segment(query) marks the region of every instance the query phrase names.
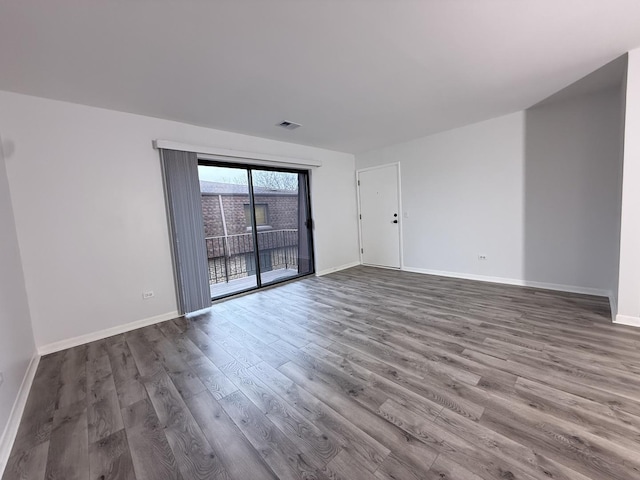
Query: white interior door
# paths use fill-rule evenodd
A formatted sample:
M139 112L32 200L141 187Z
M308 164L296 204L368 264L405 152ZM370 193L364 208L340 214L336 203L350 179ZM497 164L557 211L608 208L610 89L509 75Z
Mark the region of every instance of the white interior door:
M398 165L390 165L377 168L365 170L358 172L358 189L359 195L362 260L363 264L396 268L400 268L400 220L398 174Z

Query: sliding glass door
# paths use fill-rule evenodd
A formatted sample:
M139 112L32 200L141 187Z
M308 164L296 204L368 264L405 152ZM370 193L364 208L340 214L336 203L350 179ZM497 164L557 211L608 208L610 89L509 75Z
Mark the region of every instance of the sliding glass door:
M215 299L313 273L312 244L308 172L222 164L202 161L198 167L209 271L211 295Z

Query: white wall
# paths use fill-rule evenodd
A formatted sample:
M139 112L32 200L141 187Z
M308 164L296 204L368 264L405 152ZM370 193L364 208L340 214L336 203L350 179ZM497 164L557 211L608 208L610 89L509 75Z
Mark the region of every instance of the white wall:
M161 174L158 153L150 147L152 140L158 138L193 144L320 160L324 165L312 173L312 206L315 222L316 269L321 271L358 261L355 192L353 181L354 159L352 155L214 130L158 119L66 103L0 92L0 133L11 147L7 169L12 195L36 344L40 346L145 319L174 314L176 305ZM154 290L155 298L143 301L142 290Z
M406 268L520 279L522 275L522 261L523 162L524 114L517 113L356 156L357 169L399 161L401 165L402 205L409 218L402 218L404 262ZM478 262L478 254L487 254L487 262Z
M607 294L615 288L620 186L620 112L619 89L612 89L565 100L356 156L357 169L398 161L401 163L403 209L409 216L403 220L404 260L405 269L534 285L579 291ZM488 256L486 261L477 260L480 253Z
M619 283L618 314L616 318L617 322L640 326L640 148L640 48L629 52L628 60L628 69L626 87L626 103L623 183Z
M8 424L8 420L30 360L35 355L35 349L22 266L20 260L20 254L16 232L2 146L2 142L0 137L0 302L0 370L4 375L4 382L0 387L0 458L0 475L3 469L3 459L9 446L8 442L13 440L11 432L5 438L3 434Z

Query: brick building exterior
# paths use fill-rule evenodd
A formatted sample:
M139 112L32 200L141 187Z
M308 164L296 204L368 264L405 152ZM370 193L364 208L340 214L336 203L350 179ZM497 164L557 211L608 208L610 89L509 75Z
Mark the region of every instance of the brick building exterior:
M255 274L249 197L247 186L201 181L201 199L211 283L216 283ZM297 267L298 223L298 192L290 190L272 190L256 186L254 193L258 231L258 240L261 254L260 264L263 271L279 268ZM225 236L223 217L223 211L227 231Z
M202 210L206 237L224 236L220 200L222 200L222 207L224 211L228 235L235 235L249 232L250 219L246 216L246 208L249 204L248 195L236 194L226 194L202 193ZM298 202L297 191L277 194L261 194L255 196L255 202L257 206L266 205L266 226L274 230L289 229L298 229Z

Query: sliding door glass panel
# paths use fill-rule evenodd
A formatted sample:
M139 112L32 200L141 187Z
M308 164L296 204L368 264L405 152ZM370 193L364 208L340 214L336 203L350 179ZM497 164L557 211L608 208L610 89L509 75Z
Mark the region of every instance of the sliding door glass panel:
M309 197L309 181L307 172L279 170L263 168L257 169L243 165L216 164L203 161L198 166L211 295L215 299L258 288L291 278L313 273L312 242Z
M204 165L199 165L198 170L201 192L202 206L209 271L209 279L212 299L215 299L259 287L255 258L256 252L253 230L253 212L249 186L249 176L247 168L233 168Z
M265 285L312 272L310 223L309 217L307 173L270 170L252 169L251 174L253 183L254 207L260 276L260 284Z

